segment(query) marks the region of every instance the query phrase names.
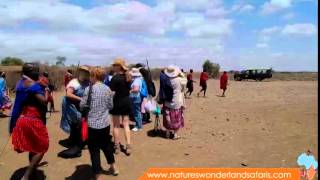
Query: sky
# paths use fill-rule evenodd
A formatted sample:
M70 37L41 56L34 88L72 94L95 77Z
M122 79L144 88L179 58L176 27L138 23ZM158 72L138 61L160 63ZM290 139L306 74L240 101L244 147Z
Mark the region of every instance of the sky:
M147 58L151 67L162 67L170 65L177 65L185 69L193 68L200 71L203 62L207 59L220 64L222 70L238 70L250 68L272 68L279 71L318 71L317 50L318 40L318 0L143 0L139 1L117 0L0 0L0 59L8 56L19 57L27 61L39 61L54 64L57 56L63 56L67 58L67 64L106 65L110 65L115 57L123 57L130 63L144 62Z

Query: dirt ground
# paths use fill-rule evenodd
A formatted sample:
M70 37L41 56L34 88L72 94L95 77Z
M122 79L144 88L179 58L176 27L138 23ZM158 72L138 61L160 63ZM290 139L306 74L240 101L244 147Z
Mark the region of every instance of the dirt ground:
M143 131L133 133L133 154L128 157L123 154L117 155L116 159L121 174L117 177L105 176L106 179L123 180L135 180L150 167L275 167L297 167L296 160L299 155L309 149L313 151L317 160L318 158L317 132L318 128L317 117L317 81L285 81L255 82L251 81L237 82L231 81L226 98L216 96L220 93L218 81L210 80L208 90L208 98L196 97L196 92L191 99L187 99L187 109L185 113L185 126L180 133L183 138L176 141L164 139L160 137L150 137L148 132L153 129L153 123L144 126ZM38 176L42 175L49 179L59 180L64 179L87 179L90 175L90 162L88 150L84 150L82 157L74 159L62 159L57 157L57 153L65 149L57 143L68 136L59 129L60 113L54 113L48 120L47 126L49 130L50 142L50 148L43 161L48 161L47 165L39 168ZM22 173L23 169L27 164L27 153L18 154L12 150L11 141L0 156L0 179L7 179ZM0 121L0 150L2 150L8 139L7 129L8 119L3 117ZM59 109L62 92L56 94L56 105ZM107 168L106 160L102 157L103 168Z

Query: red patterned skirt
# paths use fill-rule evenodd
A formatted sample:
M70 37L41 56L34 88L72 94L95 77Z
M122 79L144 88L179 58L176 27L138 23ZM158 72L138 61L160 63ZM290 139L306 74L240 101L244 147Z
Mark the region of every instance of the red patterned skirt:
M12 138L12 143L14 147L14 151L15 150L20 153L23 152L44 153L48 151L49 145L49 138L47 129L40 117L41 117L39 110L33 107L28 106L24 108L22 113L17 121L16 127L13 129Z
M163 118L163 125L166 129L171 130L177 130L184 127L184 121L183 110L182 108L178 109L171 109L164 106L162 110Z

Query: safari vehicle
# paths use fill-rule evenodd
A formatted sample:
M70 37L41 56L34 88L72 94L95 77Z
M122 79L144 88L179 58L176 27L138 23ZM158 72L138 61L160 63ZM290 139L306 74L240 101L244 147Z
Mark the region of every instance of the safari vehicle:
M234 80L239 81L241 81L245 79L252 79L257 81L261 81L268 78L272 78L272 69L247 69L249 70L244 70L239 72L235 72L234 76Z

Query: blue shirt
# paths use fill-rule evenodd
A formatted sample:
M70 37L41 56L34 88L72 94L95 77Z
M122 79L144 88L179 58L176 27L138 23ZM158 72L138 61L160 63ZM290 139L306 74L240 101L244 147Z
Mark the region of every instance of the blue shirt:
M0 93L3 93L4 94L6 90L6 82L4 78L2 77L0 77Z
M15 99L11 117L9 125L9 133L12 133L13 129L14 128L19 117L22 112L23 105L29 94L43 94L44 96L44 88L39 85L39 83L35 83L35 84L29 87L25 87L24 84L25 79L20 79L16 87L16 97Z

